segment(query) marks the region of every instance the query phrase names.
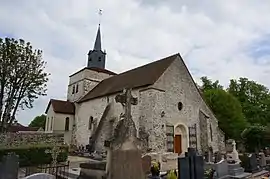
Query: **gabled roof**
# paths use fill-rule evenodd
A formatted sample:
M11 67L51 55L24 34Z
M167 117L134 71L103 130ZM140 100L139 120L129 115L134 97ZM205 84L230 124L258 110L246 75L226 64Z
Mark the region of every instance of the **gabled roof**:
M75 114L75 107L74 103L67 101L58 100L54 99L51 99L46 109L45 113L47 114L48 110L51 104L53 108L53 111L56 113L71 114Z
M82 102L96 98L112 94L122 91L125 88L134 88L146 86L154 84L160 77L170 65L180 54L178 53L160 60L156 61L140 67L133 69L117 75L113 76L102 81L94 88L83 97L78 103Z
M69 76L70 77L75 75L76 74L77 74L82 71L86 69L88 70L92 70L97 72L100 73L105 73L111 75L117 75L117 74L113 72L106 69L103 69L95 67L86 67L76 72Z

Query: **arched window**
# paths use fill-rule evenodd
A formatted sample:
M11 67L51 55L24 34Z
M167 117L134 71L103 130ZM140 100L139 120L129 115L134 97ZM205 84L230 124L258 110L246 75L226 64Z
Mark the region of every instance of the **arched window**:
M51 127L51 131L53 131L53 117L51 117L51 122L50 120L51 124L50 122L51 126L49 127Z
M89 124L88 129L91 130L92 129L93 121L93 117L91 115L89 119Z
M213 140L212 127L210 123L210 136L212 142Z
M78 83L76 86L76 93L78 93Z
M65 131L69 131L69 117L66 117L65 124Z

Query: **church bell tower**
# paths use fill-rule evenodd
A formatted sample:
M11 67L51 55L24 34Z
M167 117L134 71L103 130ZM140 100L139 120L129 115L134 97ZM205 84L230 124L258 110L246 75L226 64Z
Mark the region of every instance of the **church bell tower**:
M88 60L87 67L93 67L103 69L105 69L106 55L106 54L103 50L102 52L101 43L101 39L100 24L99 24L97 33L96 38L94 45L94 49L89 51L88 56Z

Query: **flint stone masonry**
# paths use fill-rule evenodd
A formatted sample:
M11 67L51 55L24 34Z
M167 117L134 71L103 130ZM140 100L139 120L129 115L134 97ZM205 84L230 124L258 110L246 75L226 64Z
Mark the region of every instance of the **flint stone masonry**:
M0 136L0 149L3 148L11 148L24 146L25 148L26 146L41 145L53 146L56 144L64 144L64 134L60 134L44 133L1 133Z
M202 152L200 137L201 133L199 125L199 111L201 111L208 116L207 123L207 127L212 126L212 140L208 136L208 146L212 147L214 152L225 148L224 145L224 136L223 132L219 130L217 120L209 108L203 100L185 66L181 60L175 60L168 68L161 77L157 80L155 84L150 86L133 90L132 95L138 99L138 106L132 106L132 117L135 123L138 135L138 137L140 132L144 133L148 133L148 142L144 141L144 147L148 150L164 152L167 152L166 135L166 123L169 123L176 127L181 124L186 128L195 124L197 124L197 141L198 151ZM92 131L88 129L89 121L89 117L92 116L97 119L100 120L103 113L108 103L114 100L116 94L109 96L98 98L78 104L76 104L76 111L75 118L77 126L76 133L77 145L87 145ZM121 105L116 105L115 108L116 115L119 115L124 112ZM183 102L183 106L182 110L178 110L178 103ZM207 135L210 136L210 130L207 130ZM188 151L185 148L183 152Z
M113 75L110 75L105 73L99 72L85 68L77 73L70 76L69 84L68 89L67 95L67 99L72 102L77 100L89 91L95 87L98 83L107 78ZM77 84L79 89L80 88L77 93L72 94L73 88L75 85L75 89Z

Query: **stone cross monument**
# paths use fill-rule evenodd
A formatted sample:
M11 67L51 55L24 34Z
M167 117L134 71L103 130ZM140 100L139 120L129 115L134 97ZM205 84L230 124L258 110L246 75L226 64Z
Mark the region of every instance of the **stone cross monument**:
M233 162L238 164L239 163L242 161L239 159L239 155L237 150L236 149L236 144L235 140L231 139L228 140L229 146L230 144L229 150L227 154L227 160L229 163Z
M132 119L131 110L131 106L138 104L137 98L132 97L131 89L125 89L123 93L116 96L115 101L122 104L125 110L123 117L123 119L119 121L116 127L112 141L110 143L110 147L111 151L109 152L108 159L108 168L107 173L109 179L134 179L145 178L144 173L143 175L142 165L141 152L138 148L138 141L136 127L134 122Z
M52 158L52 163L51 163L53 168L56 167L57 163L57 159L60 153L64 151L58 146L56 145L51 149L49 149L45 150L46 155L47 154L51 154ZM54 169L53 173L55 174L56 171Z

